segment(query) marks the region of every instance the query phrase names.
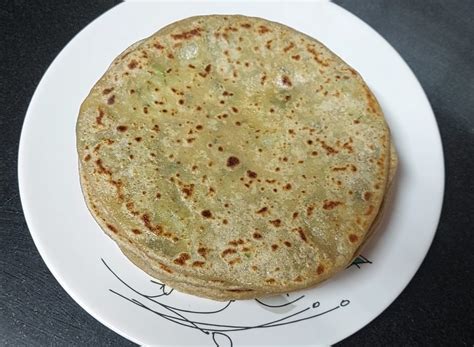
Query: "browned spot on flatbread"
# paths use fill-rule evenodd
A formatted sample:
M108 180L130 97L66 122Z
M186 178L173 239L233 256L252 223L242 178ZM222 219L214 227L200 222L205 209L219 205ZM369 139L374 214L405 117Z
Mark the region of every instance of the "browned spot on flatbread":
M295 55L291 56L291 58L297 61L299 61L301 57L300 56L298 53L297 55Z
M181 266L185 265L188 259L189 260L191 258L189 254L185 252L181 253L180 254L178 257L173 260L173 264L174 263Z
M114 226L110 224L107 224L107 228L116 234L120 233L119 232L118 229Z
M287 86L290 87L292 86L292 83L290 79L287 75L283 75L285 76L282 76L282 83Z
M159 50L163 50L165 47L158 42L155 42L153 45L155 48Z
M107 104L110 105L114 104L115 102L115 95L113 95L109 97L107 101Z
M259 34L264 34L272 31L267 27L263 25L260 25L258 31Z
M102 95L106 95L108 94L112 91L114 90L113 86L112 88L105 88L102 93L104 94Z
M112 175L112 172L110 170L103 166L103 164L101 159L97 159L95 162L95 163L97 167L97 172L101 174Z
M139 229L135 229L135 228L131 230L133 233L137 235L142 234L142 233Z
M187 198L191 197L194 191L195 184L190 184L188 185L184 185L181 190L184 194L186 198Z
M270 220L269 223L273 225L275 227L280 227L282 223L280 219L276 219L274 220Z
M238 158L234 156L230 156L227 160L227 167L233 168L240 164L240 160Z
M323 265L321 263L319 266L318 264L317 270L317 274L320 275L323 273L324 273L325 270Z
M251 29L251 24L247 23L243 23L239 25L243 28L249 29L250 27Z
M315 208L315 206L313 205L309 205L311 206L307 206L307 216L310 217L312 215Z
M89 161L91 159L91 155L89 154L88 154L84 157L84 161Z
M202 216L206 218L212 218L212 212L209 210L203 210L201 213Z
M204 72L200 72L199 75L204 78L207 77L207 76L210 72L212 67L211 64L209 64L205 67Z
M146 228L155 234L159 236L163 233L163 228L159 225L153 225L153 224L150 219L150 217L147 213L143 214L141 218Z
M365 192L364 195L364 200L368 201L370 200L372 196L372 192Z
M373 210L374 212L375 207L373 205L369 205L369 206L364 214L364 215L368 216L368 215L372 214Z
M299 236L303 241L307 243L308 242L307 237L302 227L297 227L299 228L292 229L297 232Z
M358 240L359 239L357 235L353 234L349 234L349 241L352 243L356 243Z
M259 232L255 231L252 236L253 236L253 238L258 240L263 238L262 237L262 236Z
M200 255L205 258L206 258L206 257L208 253L208 249L204 247L199 247L197 251L199 255Z
M236 247L239 245L241 245L245 243L246 242L242 239L237 239L239 240L233 240L229 241L229 244Z
M250 289L226 289L226 291L231 292L237 292L235 293L244 292L251 292L254 290Z
M224 257L230 254L234 254L238 252L233 248L228 248L223 251L222 250L221 256Z
M293 42L289 42L291 43L282 50L286 53L290 50L295 47L295 44Z
M171 34L171 37L175 40L187 40L195 36L201 36L201 33L202 29L200 28L194 28L194 29L177 34Z
M163 263L159 263L160 268L165 271L171 274L172 273L174 272L168 267L164 264Z
M338 201L324 200L323 207L323 209L327 210L331 210L338 206L343 204L342 202Z
M200 261L194 261L192 264L193 267L203 267L205 263L206 262Z
M329 66L329 64L325 61L321 59L318 52L310 45L307 46L307 51L313 56L314 60L318 62L321 65L325 67Z
M127 65L129 69L134 69L138 66L138 62L135 60L131 60L128 65Z

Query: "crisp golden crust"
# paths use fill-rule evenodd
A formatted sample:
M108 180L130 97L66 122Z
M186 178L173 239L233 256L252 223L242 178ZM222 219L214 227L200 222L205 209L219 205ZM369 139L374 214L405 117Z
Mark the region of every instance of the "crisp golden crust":
M77 142L83 191L92 213L102 227L137 265L162 280L197 287L244 289L251 293L274 293L307 287L325 279L346 266L365 239L379 212L387 186L390 161L390 134L376 99L358 74L319 42L286 26L261 19L238 16L205 16L189 18L172 24L131 47L117 58L83 103L77 123ZM223 299L245 295L235 291L218 296Z

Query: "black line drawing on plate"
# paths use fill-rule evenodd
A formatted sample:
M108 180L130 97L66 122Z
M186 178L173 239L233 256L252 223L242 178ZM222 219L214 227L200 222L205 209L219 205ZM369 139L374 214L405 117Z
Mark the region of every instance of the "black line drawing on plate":
M216 346L234 346L234 342L231 336L235 333L252 329L261 329L277 327L296 323L323 316L342 308L350 304L350 300L344 299L339 300L338 304L320 311L321 303L316 300L309 304L299 307L294 304L302 302L306 295L301 295L293 299L289 300L289 293L282 297L285 302L273 304L264 299L255 299L259 306L282 316L281 318L252 325L236 325L212 323L201 318L189 318L189 315L198 315L198 317L206 317L220 313L231 308L235 300L231 300L224 304L219 308L214 310L202 311L191 310L166 304L159 299L173 294L173 289L160 282L155 280L151 280L152 283L157 285L158 292L153 294L142 293L130 285L111 268L104 259L101 259L104 265L116 279L132 292L130 296L112 289L108 289L111 293L127 301L152 313L161 318L182 326L193 329L210 337ZM361 265L373 263L361 255L356 258L348 268L354 265L360 269ZM289 311L296 309L297 311L290 314L288 311L282 311L281 308L290 308Z

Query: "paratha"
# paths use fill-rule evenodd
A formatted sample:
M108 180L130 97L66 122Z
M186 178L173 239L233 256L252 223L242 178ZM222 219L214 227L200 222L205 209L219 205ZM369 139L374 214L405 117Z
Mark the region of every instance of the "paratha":
M382 205L390 171L390 133L379 104L359 74L318 41L283 25L258 18L216 15L188 18L165 27L152 36L133 45L115 60L82 104L76 129L82 187L89 209L103 229L138 266L152 275L185 291L221 299L283 292L314 285L346 267L367 237Z

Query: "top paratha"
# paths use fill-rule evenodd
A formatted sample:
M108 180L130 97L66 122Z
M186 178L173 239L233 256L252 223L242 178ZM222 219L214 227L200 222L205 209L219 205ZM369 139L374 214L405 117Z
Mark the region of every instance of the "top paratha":
M319 42L286 26L257 18L215 15L189 18L169 25L150 37L134 45L117 58L83 103L77 123L77 140L83 189L89 208L101 226L121 247L147 261L148 265L161 270L164 278L194 281L200 284L223 281L228 285L265 292L282 292L315 284L346 266L364 239L379 211L387 185L390 141L389 131L377 101L358 74Z

